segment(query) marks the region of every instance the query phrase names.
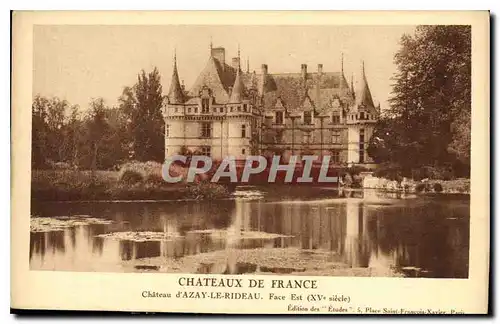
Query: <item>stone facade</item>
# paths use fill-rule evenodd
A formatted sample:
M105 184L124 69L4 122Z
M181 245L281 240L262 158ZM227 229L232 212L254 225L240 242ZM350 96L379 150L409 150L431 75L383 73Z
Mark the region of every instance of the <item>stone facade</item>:
M212 48L206 65L189 91L180 84L176 59L169 92L165 100L163 112L165 120L165 157L177 154L186 149L208 155L215 159L231 156L242 159L249 155L263 154L300 155L329 155L333 163L341 165L368 165L373 163L366 153L366 147L380 113L380 107L375 107L366 79L363 65L361 78L355 91L352 80L350 86L342 72L324 72L320 63L316 72L310 72L303 63L299 73L269 73L267 65L263 64L259 73L242 70L239 56L232 59L231 65L225 63L225 48Z

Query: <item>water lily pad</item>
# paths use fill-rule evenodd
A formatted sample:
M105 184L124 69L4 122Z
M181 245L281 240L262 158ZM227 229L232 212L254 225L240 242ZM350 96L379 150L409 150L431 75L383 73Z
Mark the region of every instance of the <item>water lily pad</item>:
M112 221L104 219L99 218L95 218L88 215L74 215L70 216L46 217L31 217L30 222L30 232L39 232L60 231L70 227L79 226L84 226L94 224L111 224Z
M292 236L274 233L270 233L258 231L239 231L216 229L206 229L204 230L195 230L189 231L186 233L199 234L208 234L212 236L212 238L216 238L223 239L230 237L238 236L242 239L272 239L279 238L294 237Z
M129 232L116 232L97 235L97 236L102 238L119 240L128 241L142 242L151 241L169 241L183 237L177 233L165 232L153 232L149 231L139 232L127 231Z

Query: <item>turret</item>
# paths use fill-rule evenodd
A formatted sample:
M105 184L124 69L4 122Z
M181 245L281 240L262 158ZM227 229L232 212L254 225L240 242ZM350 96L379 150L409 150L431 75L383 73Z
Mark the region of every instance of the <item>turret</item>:
M370 90L366 79L364 64L364 60L362 63L362 73L361 80L359 84L358 90L356 94L356 104L357 106L374 107L374 105Z
M176 59L176 55L174 52L174 67L170 86L168 94L169 102L172 104L179 104L184 102L184 93L180 83L177 68Z
M243 96L244 87L240 76L240 70L239 66L236 70L236 76L234 84L232 88L231 95L229 102L230 103L238 103L242 102Z

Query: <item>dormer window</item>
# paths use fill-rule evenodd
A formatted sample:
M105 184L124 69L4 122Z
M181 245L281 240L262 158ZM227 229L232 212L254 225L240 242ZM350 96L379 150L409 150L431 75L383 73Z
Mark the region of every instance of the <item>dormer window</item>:
M313 124L312 123L312 115L311 111L305 111L303 116L303 120L304 124L309 125Z
M207 98L202 98L202 113L209 113L209 100L211 99Z
M364 120L365 119L365 115L364 112L360 112L360 118L359 116L360 120Z

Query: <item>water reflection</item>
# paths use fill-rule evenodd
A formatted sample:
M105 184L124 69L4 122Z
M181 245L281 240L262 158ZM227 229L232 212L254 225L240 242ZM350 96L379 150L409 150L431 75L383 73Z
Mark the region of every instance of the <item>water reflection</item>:
M255 272L255 265L236 262L231 249L276 248L294 247L306 251L315 250L326 251L338 256L348 267L365 267L385 269L395 268L409 276L445 277L466 278L468 274L469 229L469 198L465 196L436 196L414 199L382 200L362 192L341 193L340 198L336 192L322 190L309 195L324 199L318 202L302 199L287 192L276 199L270 194L263 194L267 199L251 200L239 199L215 202L129 203L46 203L33 205L33 214L43 217L84 214L114 220L112 224L77 226L58 231L31 234L30 251L30 265L32 269L91 271L123 271L123 261L155 257L178 259L188 255L227 250L227 269L219 269L220 273ZM150 231L167 233L166 237L179 237L174 239L141 242L95 237L100 234L124 231ZM286 236L260 239L244 237L246 232L260 232L281 234ZM213 272L214 264L201 264L198 270L201 274ZM227 230L225 237L213 234L220 230Z

